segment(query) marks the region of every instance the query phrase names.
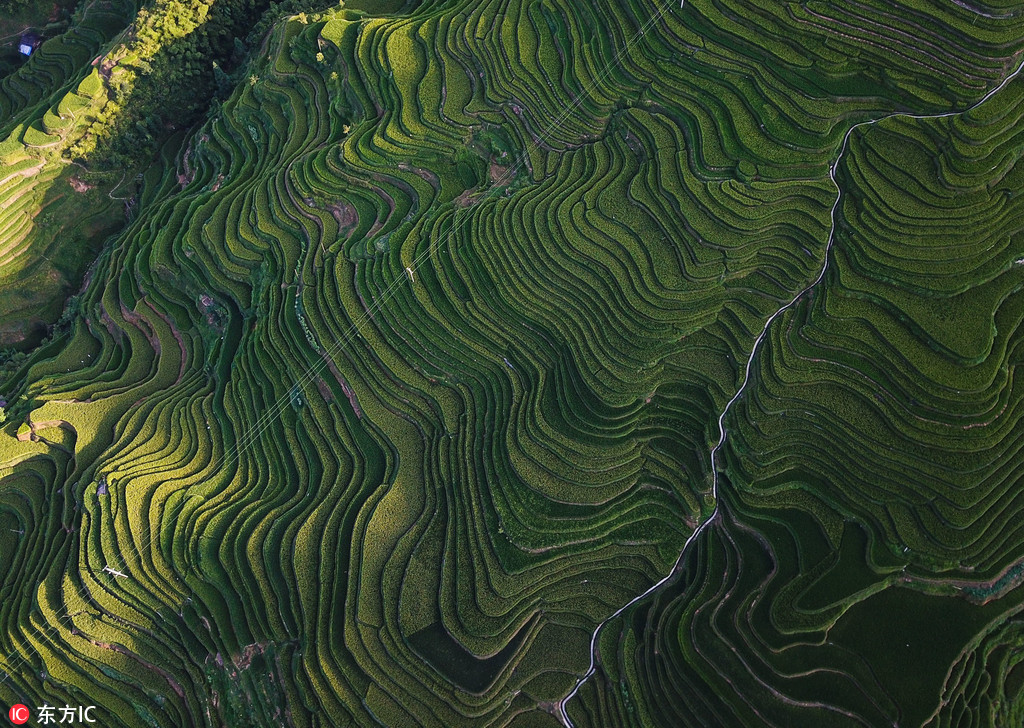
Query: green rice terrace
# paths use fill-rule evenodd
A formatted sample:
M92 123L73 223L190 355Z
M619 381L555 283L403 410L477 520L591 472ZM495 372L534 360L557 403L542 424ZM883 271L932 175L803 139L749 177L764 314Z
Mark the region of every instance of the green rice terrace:
M296 0L0 0L0 637L0 704L28 706L31 726L45 724L40 706L93 706L97 725L112 727L408 726L542 728L927 726L931 728L1024 726L1024 377L1024 144L1024 3L1005 0L589 0L352 0L334 6Z

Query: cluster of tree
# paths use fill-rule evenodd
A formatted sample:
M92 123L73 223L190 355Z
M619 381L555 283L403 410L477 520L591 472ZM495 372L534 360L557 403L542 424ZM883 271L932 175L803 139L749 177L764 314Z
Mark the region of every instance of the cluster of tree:
M228 96L248 55L248 49L260 41L275 19L298 8L299 0L272 3L268 0L156 0L139 12L126 41L101 61L107 88L107 101L90 130L71 150L71 157L87 162L94 169L129 168L151 157L156 145L174 129L190 126L208 109L213 98Z

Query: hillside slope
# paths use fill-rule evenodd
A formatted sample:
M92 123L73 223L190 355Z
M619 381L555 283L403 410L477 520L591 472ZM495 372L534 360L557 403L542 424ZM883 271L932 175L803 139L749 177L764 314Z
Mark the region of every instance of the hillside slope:
M1017 364L1024 251L1017 180L1024 77L1016 77L1024 44L1022 8L929 3L765 3L517 0L427 2L396 15L379 6L300 12L272 25L223 101L144 178L138 212L101 253L60 338L0 384L6 418L0 440L0 697L9 703L94 704L108 726L414 726L979 724L1017 712L1021 542L1016 512L1021 469Z

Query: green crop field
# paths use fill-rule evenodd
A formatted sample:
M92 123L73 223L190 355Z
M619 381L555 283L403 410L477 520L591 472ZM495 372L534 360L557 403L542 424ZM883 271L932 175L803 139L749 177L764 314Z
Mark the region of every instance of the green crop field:
M0 0L1 28L35 22L42 37L31 57L0 62L0 703L27 705L37 726L41 706L90 706L103 727L254 726L625 727L1019 726L1024 714L1024 383L1024 170L1024 4L1014 2L685 0L356 0L331 6L294 0L86 0L67 6Z

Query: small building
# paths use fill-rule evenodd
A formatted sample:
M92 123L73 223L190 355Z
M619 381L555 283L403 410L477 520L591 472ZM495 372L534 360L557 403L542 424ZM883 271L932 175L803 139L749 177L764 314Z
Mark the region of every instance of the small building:
M20 37L18 49L21 54L22 55L27 57L31 55L41 43L42 39L37 35L33 33L25 33Z

